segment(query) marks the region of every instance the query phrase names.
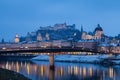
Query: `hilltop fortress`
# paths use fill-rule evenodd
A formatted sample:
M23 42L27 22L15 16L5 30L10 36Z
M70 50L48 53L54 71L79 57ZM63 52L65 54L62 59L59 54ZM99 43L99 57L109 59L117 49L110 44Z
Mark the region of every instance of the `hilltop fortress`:
M50 26L42 27L40 25L40 27L37 31L33 32L28 32L26 36L20 37L19 36L17 33L14 40L16 42L14 43L23 42L31 42L36 41L43 42L47 41L60 40L70 41L71 40L77 41L82 40L104 40L106 36L103 34L103 30L101 26L98 24L94 31L92 32L87 33L86 31L83 31L83 27L81 25L81 31L77 29L76 30L76 26L75 24L69 25L68 25L65 23L61 24L55 24L54 26Z

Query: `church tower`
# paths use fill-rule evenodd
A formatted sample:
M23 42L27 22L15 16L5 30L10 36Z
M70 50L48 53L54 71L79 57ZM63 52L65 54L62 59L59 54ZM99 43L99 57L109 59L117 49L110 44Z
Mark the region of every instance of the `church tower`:
M97 26L94 31L95 33L95 37L93 38L98 39L100 39L100 41L103 33L103 30L101 26L99 25L101 24L97 24Z
M15 43L19 43L20 41L20 39L18 34L16 34L14 41Z
M42 37L40 33L38 33L37 37L37 41L42 41Z
M50 40L49 35L50 34L46 33L46 37L45 35L47 41Z
M83 29L83 26L81 26L81 33L80 36L82 40Z

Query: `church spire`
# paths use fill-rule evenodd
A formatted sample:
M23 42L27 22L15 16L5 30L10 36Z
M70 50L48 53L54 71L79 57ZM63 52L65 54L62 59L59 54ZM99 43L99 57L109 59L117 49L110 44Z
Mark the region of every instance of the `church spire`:
M81 24L81 36L80 34L81 39L82 39L83 27Z
M81 24L81 34L83 31L83 26Z

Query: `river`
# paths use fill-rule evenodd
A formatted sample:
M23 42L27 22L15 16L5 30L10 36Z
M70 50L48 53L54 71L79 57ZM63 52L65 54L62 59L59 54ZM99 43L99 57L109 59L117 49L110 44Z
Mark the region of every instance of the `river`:
M118 66L106 66L95 64L78 63L59 62L55 62L55 70L50 70L49 67L49 62L47 61L14 61L16 60L12 61L3 60L1 61L0 62L0 67L11 70L15 71L24 75L29 78L33 80L119 80L120 78L120 68L119 64Z

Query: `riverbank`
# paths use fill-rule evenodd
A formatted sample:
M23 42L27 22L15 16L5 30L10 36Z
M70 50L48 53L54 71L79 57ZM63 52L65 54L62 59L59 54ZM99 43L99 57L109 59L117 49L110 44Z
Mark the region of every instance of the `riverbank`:
M32 80L30 79L29 79L24 76L23 75L16 72L4 69L0 68L0 80Z
M38 56L36 55L0 55L0 60L29 60L34 57Z
M100 64L115 65L119 65L120 63L120 55L116 56L113 55L113 56L102 54L104 55L55 55L54 57L54 61L57 62L72 62L87 63ZM49 56L45 55L40 55L31 59L33 60L48 61L49 60Z

